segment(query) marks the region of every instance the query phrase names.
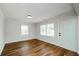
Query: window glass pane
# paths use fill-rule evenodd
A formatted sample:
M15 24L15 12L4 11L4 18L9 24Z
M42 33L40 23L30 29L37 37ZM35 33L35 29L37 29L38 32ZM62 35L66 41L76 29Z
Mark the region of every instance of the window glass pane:
M26 25L21 25L21 35L24 35L28 34L28 26Z
M54 24L48 24L44 25L41 25L40 28L40 34L43 35L50 36L54 36Z
M47 27L47 35L50 36L54 36L54 24L48 24Z
M46 35L46 25L41 25L40 28L40 34L42 35Z

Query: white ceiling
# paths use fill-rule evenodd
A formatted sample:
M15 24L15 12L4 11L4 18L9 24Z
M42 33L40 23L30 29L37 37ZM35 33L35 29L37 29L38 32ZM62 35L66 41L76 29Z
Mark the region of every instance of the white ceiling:
M65 12L67 12L73 10L72 5L67 3L18 3L20 4L16 3L3 3L5 4L0 4L1 7L3 12L4 12L4 14L6 17L15 19L20 20L26 22L37 22L48 19L52 17L56 16ZM32 15L33 18L32 19L28 19L27 16L28 15Z

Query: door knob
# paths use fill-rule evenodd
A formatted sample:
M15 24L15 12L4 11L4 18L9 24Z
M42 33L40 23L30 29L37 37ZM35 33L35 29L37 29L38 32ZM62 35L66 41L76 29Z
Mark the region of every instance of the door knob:
M59 33L59 36L61 36L61 33Z

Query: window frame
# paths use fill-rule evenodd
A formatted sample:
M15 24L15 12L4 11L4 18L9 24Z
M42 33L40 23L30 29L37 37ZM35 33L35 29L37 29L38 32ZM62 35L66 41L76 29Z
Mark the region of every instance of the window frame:
M40 35L45 36L54 36L55 34L54 27L54 23L48 23L50 24L46 24L40 25ZM46 26L45 30L46 34L44 35L41 34L42 30L41 32L41 28L42 26ZM52 32L51 34L51 29L48 33L48 30L49 28L53 28ZM52 27L48 25L53 25L53 27ZM48 28L48 26L49 26L49 27Z

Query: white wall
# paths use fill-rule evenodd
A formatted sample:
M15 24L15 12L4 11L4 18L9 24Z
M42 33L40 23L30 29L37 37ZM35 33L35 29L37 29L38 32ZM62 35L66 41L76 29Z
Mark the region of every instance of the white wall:
M55 17L47 20L47 21L40 22L39 24L37 24L37 32L38 32L38 37L41 40L51 43L51 44L54 44L60 46L58 42L59 40L56 38L55 40L53 37L43 36L40 35L40 30L39 29L40 29L40 25L42 25L42 24L52 23L58 20L60 21L61 19L65 19L66 20L66 19L73 19L73 16L76 21L78 19L75 17L74 16L76 16L75 13L72 11L60 15ZM74 43L76 44L77 43L77 39L76 38ZM70 49L70 48L66 48L66 49ZM75 46L75 49L76 49L76 46ZM70 46L72 46L71 44ZM71 50L73 50L72 48ZM74 33L74 32L73 32ZM75 34L74 34L75 35ZM72 41L73 42L73 41ZM62 46L61 46L62 47ZM75 50L74 51L75 51Z
M0 9L0 55L4 47L4 17L2 11Z
M5 38L6 41L4 42L9 43L19 41L31 39L32 37L32 39L35 38L35 26L33 25L36 25L32 23L28 23L20 21L10 18L9 18L7 19L6 20L6 40ZM21 35L21 25L28 25L29 27L29 35Z

